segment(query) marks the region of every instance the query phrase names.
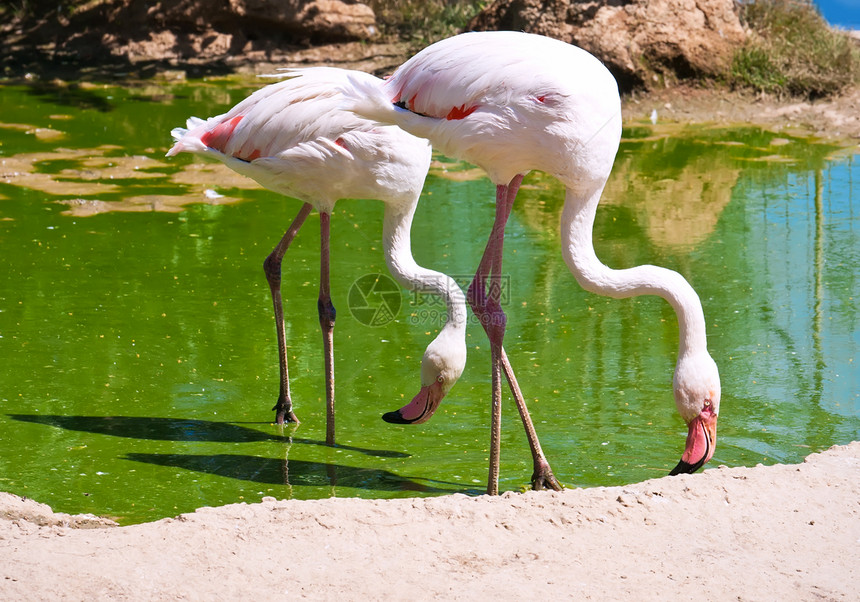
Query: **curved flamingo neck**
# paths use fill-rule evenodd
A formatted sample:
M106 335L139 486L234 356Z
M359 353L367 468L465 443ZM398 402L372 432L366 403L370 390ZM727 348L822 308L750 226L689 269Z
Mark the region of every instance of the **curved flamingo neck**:
M623 298L641 295L657 295L668 301L675 311L679 326L679 358L687 354L706 350L706 326L700 299L688 282L678 272L652 265L642 265L625 269L612 269L603 264L597 257L594 250L592 233L596 209L603 189L602 185L585 198L568 187L561 220L562 248L565 261L581 286L588 291L615 298Z
M446 305L446 322L437 338L458 334L466 328L467 315L465 297L462 291L453 279L445 274L419 266L413 258L411 247L411 227L416 207L414 204L408 208L400 209L386 205L383 228L383 241L387 266L392 274L402 286L413 291L432 293L441 297Z

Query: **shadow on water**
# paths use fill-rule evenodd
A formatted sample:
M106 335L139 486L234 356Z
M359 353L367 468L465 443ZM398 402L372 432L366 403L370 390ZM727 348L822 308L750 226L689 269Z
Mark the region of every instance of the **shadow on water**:
M68 107L84 110L93 110L105 113L113 110L113 104L104 97L101 90L94 90L75 84L69 84L53 81L40 81L27 87L26 91L43 103L51 103L59 106Z
M294 437L287 435L271 434L247 427L229 423L204 420L152 417L106 416L74 416L19 414L8 414L10 418L19 421L45 425L63 429L118 437L167 441L245 443L272 441L329 447L322 441ZM379 457L400 458L409 457L409 454L392 450L377 450L336 444L336 448Z
M330 486L347 487L378 491L412 491L426 493L467 493L460 484L450 483L457 489L446 489L424 484L385 470L345 466L337 464L270 458L239 454L218 454L204 455L182 454L127 453L123 458L131 461L177 468L263 484L298 486Z

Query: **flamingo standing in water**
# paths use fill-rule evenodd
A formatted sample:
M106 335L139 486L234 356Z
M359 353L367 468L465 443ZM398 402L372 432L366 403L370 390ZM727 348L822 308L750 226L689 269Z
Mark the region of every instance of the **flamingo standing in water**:
M678 411L689 427L683 458L670 474L694 472L713 456L721 390L717 366L707 351L705 320L697 293L679 273L649 264L616 271L599 262L593 247L592 232L597 206L612 167L621 137L620 99L615 79L595 57L575 46L541 36L517 32L465 33L436 43L411 58L382 84L365 80L346 92L347 106L363 117L397 125L409 132L429 139L440 152L474 163L486 171L496 187L496 218L484 253L468 292L468 300L490 338L492 362L492 428L488 493L498 493L498 476L502 357L506 318L499 302L498 278L501 274L504 228L522 179L531 170L542 170L559 179L567 189L561 220L562 251L565 262L581 286L590 292L621 298L644 294L660 295L672 305L679 321L680 343L673 383L674 397ZM399 411L405 418L416 413L416 409L407 405Z
M279 349L280 391L275 407L277 423L298 422L291 405L284 320L280 290L282 257L313 207L320 212L321 234L321 272L318 310L324 344L327 416L326 442L334 444L333 328L336 314L331 300L329 280L329 251L330 217L336 201L343 198L376 199L385 202L383 241L386 263L394 278L404 287L439 294L447 305L446 323L427 348L421 363L421 390L416 398L435 408L462 374L466 360L466 311L464 294L449 276L418 266L411 255L410 228L431 158L431 148L427 141L413 136L394 126L381 126L340 109L343 100L339 88L348 87L350 79L367 85L381 83L375 77L362 73L330 68L295 69L285 80L260 89L225 114L205 120L190 118L187 129L177 128L172 132L176 142L166 155L171 156L186 151L212 157L267 188L305 201L294 221L263 264L273 300Z

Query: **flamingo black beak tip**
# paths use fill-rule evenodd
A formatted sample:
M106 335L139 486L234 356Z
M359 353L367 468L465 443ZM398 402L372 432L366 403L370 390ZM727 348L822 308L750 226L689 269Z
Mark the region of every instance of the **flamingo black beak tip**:
M691 464L683 460L681 460L673 470L669 472L669 476L675 476L681 474L691 474L695 472L704 465L704 461L701 461L694 464Z
M408 420L404 418L399 410L388 412L382 415L382 419L386 422L392 424L411 424L413 421Z

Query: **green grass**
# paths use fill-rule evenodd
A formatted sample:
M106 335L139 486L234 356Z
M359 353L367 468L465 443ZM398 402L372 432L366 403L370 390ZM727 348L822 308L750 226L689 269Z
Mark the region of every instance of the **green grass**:
M741 4L741 19L752 30L747 43L736 52L728 79L732 86L776 95L815 98L833 95L860 81L860 48L846 33L831 29L811 3L788 0L761 0Z

